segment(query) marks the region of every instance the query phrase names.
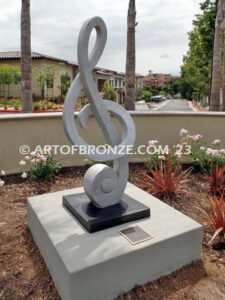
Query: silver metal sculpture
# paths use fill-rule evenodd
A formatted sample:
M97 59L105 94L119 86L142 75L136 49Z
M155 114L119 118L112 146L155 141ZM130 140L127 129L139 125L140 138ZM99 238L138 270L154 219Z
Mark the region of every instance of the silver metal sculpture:
M83 25L80 32L78 40L78 57L79 73L72 84L67 95L64 106L63 117L63 123L65 131L72 144L79 146L86 146L88 149L88 145L80 135L74 121L74 107L83 88L85 90L90 104L86 105L80 112L78 116L78 120L79 124L83 129L87 129L87 123L89 116L94 115L101 129L108 144L113 147L117 146L125 148L134 144L136 135L134 123L129 113L123 107L112 101L102 99L93 78L92 73L104 50L107 38L107 29L103 20L99 17L95 17L86 21ZM83 186L86 194L96 207L104 208L119 203L125 190L128 178L128 159L126 154L122 153L100 153L99 150L86 155L91 159L104 162L114 160L113 169L104 164L96 164L88 169L84 177ZM97 35L95 44L89 59L88 54L88 46L91 33L95 28ZM123 134L121 139L110 117L110 113L117 117L122 127Z

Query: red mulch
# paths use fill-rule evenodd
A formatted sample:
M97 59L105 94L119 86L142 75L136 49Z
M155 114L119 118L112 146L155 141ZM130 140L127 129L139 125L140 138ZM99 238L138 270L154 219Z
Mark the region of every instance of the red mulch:
M60 299L52 281L47 268L34 242L27 226L26 209L26 199L31 196L51 192L77 187L82 185L82 181L86 168L65 168L51 181L44 181L31 183L22 179L17 175L7 176L5 179L6 185L0 188L0 290L0 299L4 300L35 299ZM204 300L216 300L225 299L225 248L223 244L216 245L219 250L207 245L212 233L208 228L204 227L203 246L202 261L196 262L182 268L182 269L143 286L138 286L128 293L118 297L117 300L154 300L168 299L179 300L183 299ZM164 201L170 205L199 222L202 223L202 216L197 207L200 203L205 206L207 205L202 196L208 193L208 186L204 178L201 174L192 174L190 177L191 181L185 186L188 193ZM134 179L136 171L136 166L132 164L130 172L130 181L135 183Z

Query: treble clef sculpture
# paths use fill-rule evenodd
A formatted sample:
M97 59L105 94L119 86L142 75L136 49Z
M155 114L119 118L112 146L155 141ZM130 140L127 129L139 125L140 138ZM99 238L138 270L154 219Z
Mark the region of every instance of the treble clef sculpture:
M83 25L80 32L78 40L78 57L79 73L76 77L69 90L65 101L63 113L63 123L65 131L72 144L79 146L86 146L88 150L88 145L80 135L74 121L74 107L83 88L89 100L89 104L84 107L80 112L78 116L78 121L81 128L86 129L89 116L94 115L101 129L108 144L112 147L116 147L126 149L127 146L133 146L136 136L134 123L129 113L123 107L112 101L107 100L103 100L93 79L92 72L97 64L104 50L107 38L107 30L104 21L99 17L95 17L86 21ZM104 164L96 164L88 169L84 177L83 186L86 194L90 200L96 207L105 208L119 203L125 190L128 178L128 161L126 153L119 153L105 153L104 149L102 153L99 149L86 154L91 159L103 162L114 160L113 169ZM96 30L97 35L95 44L90 56L88 56L88 46L92 29ZM122 127L123 133L121 139L111 119L110 113L117 117Z

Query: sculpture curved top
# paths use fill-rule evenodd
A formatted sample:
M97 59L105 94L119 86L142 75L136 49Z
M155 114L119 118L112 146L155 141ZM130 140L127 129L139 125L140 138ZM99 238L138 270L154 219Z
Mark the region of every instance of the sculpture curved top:
M105 47L107 36L107 30L104 21L99 17L95 17L84 22L79 34L77 51L78 57L79 73L72 84L69 90L65 101L63 113L63 123L65 132L72 143L81 146L86 146L88 150L88 145L80 135L76 127L74 120L74 111L75 105L79 97L81 90L84 89L89 100L89 104L84 107L80 112L78 116L78 120L79 124L83 129L87 129L87 121L90 115L94 115L101 129L108 144L113 147L118 146L132 146L135 141L135 125L129 113L121 106L114 102L102 99L93 78L92 73L102 54ZM86 154L91 159L99 161L107 161L114 160L114 164L113 169L104 164L97 164L88 169L84 177L84 190L94 205L100 207L104 207L116 204L120 201L125 189L128 177L128 162L126 154L122 153L102 153L98 150ZM97 34L96 42L89 58L88 54L88 46L91 33L94 28ZM111 119L109 112L117 117L122 127L123 134L121 139Z

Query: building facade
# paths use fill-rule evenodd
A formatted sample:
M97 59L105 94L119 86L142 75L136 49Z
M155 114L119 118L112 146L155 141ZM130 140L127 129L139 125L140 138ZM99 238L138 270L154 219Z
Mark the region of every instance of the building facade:
M32 89L34 98L41 98L45 97L53 99L62 96L61 86L62 82L62 74L66 74L71 84L79 71L77 63L57 58L52 56L41 54L36 52L32 52ZM121 104L124 103L125 93L125 73L117 72L116 71L97 67L93 71L93 77L100 92L102 92L105 81L108 81L110 85L115 89L116 101ZM0 52L0 65L6 64L7 65L20 67L20 59L21 57L20 52ZM0 84L0 97L9 97L20 98L21 96L20 84L11 84L8 93ZM42 75L46 74L46 70L49 66L54 74L54 79L52 87L50 89L45 81L41 80ZM144 76L136 74L136 89L143 89L144 81ZM84 104L88 101L84 90L80 96L80 101Z
M144 85L150 87L156 86L160 86L162 87L166 85L167 85L168 82L175 79L180 79L180 76L175 76L166 74L152 73L154 74L150 74L144 77Z

